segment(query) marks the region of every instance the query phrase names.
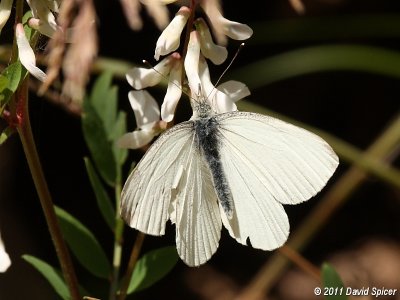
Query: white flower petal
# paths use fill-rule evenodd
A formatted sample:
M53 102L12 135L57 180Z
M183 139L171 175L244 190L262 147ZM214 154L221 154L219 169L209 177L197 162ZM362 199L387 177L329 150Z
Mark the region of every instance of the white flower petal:
M10 15L13 2L13 0L1 0L0 5L0 32L5 25Z
M237 110L237 106L236 105L228 95L220 91L219 91L215 94L215 98L214 100L215 104L214 105L216 109L217 113L223 113L235 111Z
M153 97L146 91L129 91L128 96L130 103L135 115L137 126L139 128L146 124L154 122L159 121L160 117L160 112L159 107L157 103Z
M163 121L168 122L172 121L174 117L175 110L182 93L182 87L181 83L182 77L182 63L179 59L175 64L171 70L169 80L167 91L163 103L161 107L161 117Z
M150 69L138 67L135 67L128 71L126 75L126 78L129 84L134 88L138 90L146 88L152 86L157 85L163 78L163 77L167 76L171 68L171 64L175 58L171 55L170 55L159 62L155 67Z
M201 17L195 21L196 30L198 30L200 39L201 51L205 58L209 58L214 64L218 65L223 63L226 59L228 55L228 51L225 47L217 45L213 42L211 34L209 29L205 21Z
M223 113L238 110L233 100L226 94L220 90L214 87L211 81L208 67L206 62L203 56L200 60L199 70L201 82L204 89L204 95L209 103L217 113Z
M0 234L0 272L4 272L9 268L11 264L11 260L8 254L5 249L2 239Z
M188 48L184 63L184 66L188 80L189 86L192 93L192 97L196 97L200 96L200 92L199 88L201 87L201 82L199 76L199 70L200 48L200 44L197 30L190 33L190 40L189 38Z
M43 21L43 22L47 22L55 31L57 27L57 24L54 15L44 1L40 0L27 0L27 2L31 9L34 17L39 19Z
M116 145L120 148L137 149L142 147L150 143L156 134L155 135L155 131L151 130L135 130L135 131L124 134L122 137L117 140Z
M212 98L211 94L216 92L215 86L212 84L208 67L206 60L202 57L201 56L199 63L199 74L203 91L203 96L207 99Z
M220 84L217 88L217 89L228 95L233 102L237 102L237 101L246 97L250 95L250 91L247 86L243 83L238 81L231 80Z
M227 39L222 30L222 27L220 23L222 15L221 12L221 8L219 0L209 0L205 1L201 1L200 4L207 16L210 21L213 31L215 37L219 45L226 45L227 41Z
M35 55L25 35L23 27L20 22L16 27L16 38L18 49L19 58L22 64L29 72L31 74L39 80L43 82L46 80L46 74L40 69L36 65L36 60Z
M180 43L180 39L182 31L185 26L188 19L191 11L188 7L182 6L174 18L164 30L157 41L156 45L155 54L154 56L157 61L161 55L166 55L174 51L179 47Z
M247 39L251 37L253 33L253 31L248 25L239 23L237 22L231 21L223 17L221 17L221 22L223 33L229 37L236 40L243 40Z

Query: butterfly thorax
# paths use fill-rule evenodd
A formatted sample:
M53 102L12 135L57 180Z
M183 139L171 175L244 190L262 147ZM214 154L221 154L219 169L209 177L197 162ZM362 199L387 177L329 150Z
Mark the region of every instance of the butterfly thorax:
M212 116L216 114L213 110L211 106L203 99L199 100L201 101L195 101L197 102L192 101L193 115L192 120L207 118Z

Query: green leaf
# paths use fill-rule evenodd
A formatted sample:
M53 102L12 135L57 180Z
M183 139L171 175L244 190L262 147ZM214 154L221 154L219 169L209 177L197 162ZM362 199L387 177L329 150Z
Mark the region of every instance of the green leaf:
M325 295L325 298L329 300L347 300L346 292L342 281L337 273L334 269L330 264L324 263L322 266L322 281L325 288L323 291Z
M350 71L365 72L392 77L400 79L400 53L397 51L389 50L377 47L353 45L325 45L319 46L309 47L287 52L246 65L246 66L231 72L229 77L238 79L243 78L250 89L258 88L272 83L303 75L320 72L335 71Z
M84 136L96 167L102 177L109 185L113 186L115 182L117 173L115 160L112 148L114 147L108 139L102 121L88 99L83 100L83 109L82 124Z
M29 19L33 17L32 11L30 10L26 12L22 18L22 24L28 23Z
M120 137L125 133L126 133L126 113L122 111L119 111L118 116L113 129L111 139L113 141L115 141ZM128 153L127 149L117 147L115 142L113 144L113 148L114 156L118 165L118 166L122 166L124 163L127 157Z
M51 285L55 291L62 299L66 300L70 299L69 291L59 271L55 268L43 261L33 256L27 255L23 255L22 258L29 263L41 273Z
M176 250L174 246L168 246L148 252L140 259L138 261L133 273L128 289L128 294L142 290L149 287L161 279L172 270L178 260L178 256Z
M9 83L9 81L7 77L3 75L0 75L0 92L2 92L8 87Z
M34 32L36 32L33 28L28 25L28 20L33 17L32 12L33 11L27 11L24 15L22 19L22 22L24 29L26 37L29 40L27 41L31 41L31 39L33 35Z
M6 68L5 68L1 74L3 76L7 79L8 83L6 87L5 86L1 92L0 91L1 106L3 106L7 104L11 98L12 95L14 94L20 83L25 77L27 73L26 69L22 67L21 63L18 61L12 64L11 64Z
M111 140L111 136L113 132L114 126L116 120L117 112L118 90L116 86L111 86L112 82L112 73L108 72L104 72L96 81L93 87L90 99L93 107L96 111L102 121L109 140Z
M59 207L55 207L56 213L59 220L61 229L67 243L78 260L86 269L94 275L101 278L109 278L111 271L111 267L103 250L93 234L79 221L71 215Z
M10 91L15 92L19 85L23 73L23 69L22 64L18 61L11 64L1 73L8 79L9 82L7 87Z
M1 132L0 137L0 145L2 145L14 132L15 134L15 129L10 127L7 127Z
M113 73L105 71L107 72L102 73L96 80L93 86L91 96L91 100L94 107L96 107L96 110L104 110L101 108L107 107L107 104L102 101L104 97L104 95L107 95L109 90L112 83L112 74Z
M94 192L96 197L98 207L104 219L108 225L113 232L115 225L115 211L112 205L111 201L98 176L89 158L85 157L84 159L87 172Z

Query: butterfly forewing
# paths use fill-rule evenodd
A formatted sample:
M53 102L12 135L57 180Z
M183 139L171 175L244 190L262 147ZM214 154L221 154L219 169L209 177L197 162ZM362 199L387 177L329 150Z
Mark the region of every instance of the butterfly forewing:
M220 128L221 150L221 159L233 196L236 215L229 221L223 215L223 220L231 235L244 245L248 236L253 247L269 250L279 247L286 241L289 230L287 218L281 204L295 204L309 199L322 189L338 165L338 159L336 155L327 143L319 137L303 129L274 118L253 113L243 112L232 112L216 116Z

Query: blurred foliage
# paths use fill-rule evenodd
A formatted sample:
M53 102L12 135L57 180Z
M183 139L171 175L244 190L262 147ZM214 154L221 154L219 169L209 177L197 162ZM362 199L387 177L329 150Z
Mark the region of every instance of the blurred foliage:
M348 298L346 294L345 288L342 281L340 277L335 270L330 264L326 263L324 263L322 267L322 280L324 288L323 291L326 300L347 300Z

